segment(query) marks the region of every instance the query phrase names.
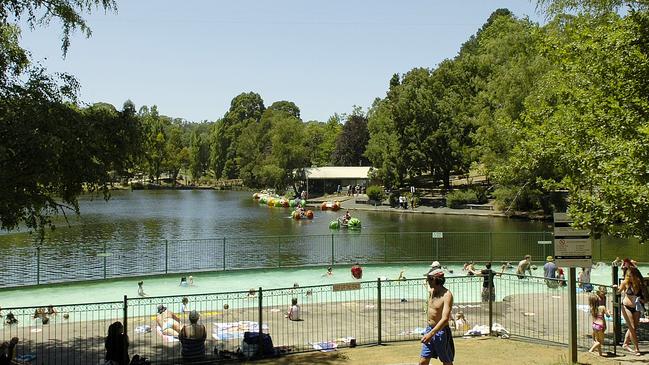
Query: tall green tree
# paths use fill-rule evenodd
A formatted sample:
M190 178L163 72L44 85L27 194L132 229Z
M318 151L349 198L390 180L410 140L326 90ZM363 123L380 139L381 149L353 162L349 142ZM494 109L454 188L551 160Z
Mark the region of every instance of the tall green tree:
M594 16L560 16L550 24L543 50L555 67L543 77L538 88L527 99L526 128L524 137L513 152L509 171L500 171L505 177L514 174L522 175L550 189L563 188L569 191L569 210L578 225L589 228L597 235L614 234L629 237L637 237L645 243L649 238L649 134L649 88L646 81L649 77L649 16L646 11L629 13L625 18L613 13Z
M42 67L32 64L28 52L19 44L21 23L33 28L55 21L62 26L62 49L64 56L70 45L70 37L76 30L89 37L91 32L83 17L97 9L113 11L116 3L110 0L63 0L43 1L17 0L1 2L0 8L0 168L3 172L0 176L0 220L2 229L11 230L23 224L29 229L38 230L42 239L46 225L51 225L51 217L69 210L79 214L77 197L84 191L101 191L105 197L109 196L110 170L122 176L127 174L140 137L132 103L127 103L120 112L102 106L94 106L84 110L76 106L79 85L71 75L49 76Z
M365 150L367 146L369 138L369 134L367 124L367 118L360 107L355 107L351 115L348 116L342 129L336 140L336 145L332 155L332 162L337 165L342 166L368 166L369 162L365 154Z
M217 178L223 177L230 179L238 177L240 167L237 163L237 141L243 130L247 126L252 123L258 123L265 109L263 101L260 95L253 92L239 94L232 100L230 108L223 118L214 125L212 132L211 155L212 167Z

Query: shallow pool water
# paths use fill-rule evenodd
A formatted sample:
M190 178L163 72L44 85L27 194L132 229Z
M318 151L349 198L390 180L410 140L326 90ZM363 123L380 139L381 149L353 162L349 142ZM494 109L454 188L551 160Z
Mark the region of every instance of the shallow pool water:
M326 267L307 267L288 269L261 269L192 274L195 284L189 288L180 286L180 275L174 276L152 277L143 278L145 294L152 296L190 295L242 291L252 288L259 289L290 288L297 282L301 287L354 281L351 275L349 265L333 267L333 276L326 276ZM137 298L138 278L73 283L58 285L47 285L0 290L0 306L4 308L28 306L36 306L121 301L124 295ZM363 267L363 281L375 280L379 277L383 280L396 280L402 270L407 279L422 278L429 268L426 264L393 265L368 265ZM599 284L611 284L611 266L601 264L592 269L591 282ZM466 276L461 264L450 264L446 266L448 276ZM473 294L466 298L479 300L479 288L480 280L475 280L465 287ZM496 280L497 301L508 295L511 285L497 285L503 279ZM542 266L538 263L538 269L533 272L535 276L542 276ZM649 266L641 267L642 274L649 273ZM455 290L463 291L464 286L456 286ZM476 269L482 269L483 265L476 265ZM506 273L514 273L512 268ZM498 272L501 267L494 267Z

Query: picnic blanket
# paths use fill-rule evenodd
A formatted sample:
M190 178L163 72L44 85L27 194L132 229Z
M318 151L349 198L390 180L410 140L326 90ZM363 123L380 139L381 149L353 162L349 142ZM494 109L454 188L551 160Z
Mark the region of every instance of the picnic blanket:
M338 346L336 342L330 341L326 342L313 343L312 346L315 350L319 350L322 352L326 352L335 351Z
M398 335L402 336L409 335L423 335L426 329L422 327L416 327L413 329L409 330L405 330L399 333Z
M489 335L490 331L488 325L475 325L473 328L464 333L464 336L478 336ZM509 338L509 332L501 324L497 323L492 323L492 332L497 334L504 338Z

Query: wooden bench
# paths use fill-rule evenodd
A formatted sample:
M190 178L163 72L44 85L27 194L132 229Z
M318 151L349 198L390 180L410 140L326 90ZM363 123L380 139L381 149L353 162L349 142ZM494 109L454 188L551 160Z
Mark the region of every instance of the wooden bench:
M466 207L469 209L474 210L472 209L485 210L494 210L494 206L493 205L475 204L466 204Z

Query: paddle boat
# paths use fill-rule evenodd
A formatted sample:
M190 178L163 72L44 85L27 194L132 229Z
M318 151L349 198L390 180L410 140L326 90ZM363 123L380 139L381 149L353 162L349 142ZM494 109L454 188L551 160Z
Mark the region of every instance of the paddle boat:
M336 220L332 220L329 225L330 230L331 229L361 229L361 221L357 218L353 217L346 222L341 218L340 218Z
M305 219L312 219L314 218L314 214L312 210L310 210L302 211L298 209L292 212L292 218L296 220Z
M327 202L323 202L320 207L323 211L329 210L336 211L340 209L341 208L340 203L341 202L336 201L332 202L331 201Z

